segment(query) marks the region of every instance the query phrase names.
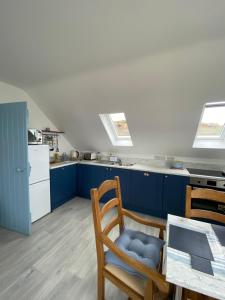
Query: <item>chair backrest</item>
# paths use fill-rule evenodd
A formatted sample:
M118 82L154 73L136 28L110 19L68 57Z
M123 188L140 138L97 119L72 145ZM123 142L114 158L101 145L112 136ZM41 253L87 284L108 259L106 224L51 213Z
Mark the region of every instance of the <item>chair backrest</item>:
M117 225L119 225L120 233L124 230L124 219L122 213L122 203L121 194L120 181L118 175L112 180L107 180L102 183L98 188L91 189L92 208L94 224L95 233L96 241L96 245L98 264L104 266L104 249L103 244L101 240L101 234L103 233L107 236L113 228ZM101 222L106 213L108 213L111 209L117 207L117 214L103 229ZM110 190L115 190L116 197L111 199L105 203L101 209L100 205L100 201L103 196Z
M220 191L209 189L200 188L192 189L192 187L187 185L186 190L186 203L185 216L188 218L197 218L216 221L225 224L225 215L221 213L212 211L194 208L192 206L192 202L198 199L198 201L202 201L207 200L219 203L223 205L225 205L225 193Z

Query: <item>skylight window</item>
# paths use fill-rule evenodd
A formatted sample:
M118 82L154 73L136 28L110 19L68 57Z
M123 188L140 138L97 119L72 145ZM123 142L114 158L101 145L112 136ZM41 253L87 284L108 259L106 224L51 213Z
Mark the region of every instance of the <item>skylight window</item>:
M113 113L111 114L101 114L99 115L102 121L108 135L111 141L114 146L133 146L126 118L124 113Z
M204 107L198 127L197 132L193 146L195 148L212 148L225 149L225 102L215 102L213 103L206 103Z

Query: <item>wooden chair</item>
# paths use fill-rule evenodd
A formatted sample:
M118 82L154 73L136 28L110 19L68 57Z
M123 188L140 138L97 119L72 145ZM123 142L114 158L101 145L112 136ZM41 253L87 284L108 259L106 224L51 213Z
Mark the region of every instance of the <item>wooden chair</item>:
M208 200L220 203L225 206L225 193L220 191L209 189L200 188L194 189L193 190L191 186L187 186L186 189L186 202L185 217L188 218L198 218L208 220L216 221L225 224L225 215L221 213L205 210L192 208L192 201L198 199L198 201L204 200Z
M108 236L111 230L117 225L119 225L120 234L124 229L124 216L128 217L142 224L155 227L160 230L160 237L163 238L163 232L166 226L158 222L142 218L122 208L121 191L119 177L115 177L115 180L106 180L97 188L92 189L91 192L93 215L96 243L98 267L98 300L105 300L105 277L128 295L129 299L142 299L149 300L156 299L156 295L158 292L159 299L168 299L168 295L170 290L170 285L165 281L165 277L158 271L151 269L145 265L134 259L122 251L117 246ZM130 267L145 275L146 280L140 278L132 275L114 265L107 265L105 262L104 246L106 246L109 250ZM113 208L117 208L117 216L115 217L102 230L101 222L106 213ZM101 208L99 202L103 195L107 192L114 189L117 197L110 200Z

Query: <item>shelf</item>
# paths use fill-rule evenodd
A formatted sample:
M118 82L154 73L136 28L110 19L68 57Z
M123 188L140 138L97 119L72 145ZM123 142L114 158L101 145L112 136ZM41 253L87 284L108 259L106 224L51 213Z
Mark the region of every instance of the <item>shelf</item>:
M42 134L47 135L53 135L64 134L64 132L62 131L48 131L42 130Z

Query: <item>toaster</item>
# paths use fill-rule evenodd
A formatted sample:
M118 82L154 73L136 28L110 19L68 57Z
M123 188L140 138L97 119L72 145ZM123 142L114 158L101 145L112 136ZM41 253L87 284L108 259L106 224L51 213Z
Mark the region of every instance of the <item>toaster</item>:
M87 160L96 160L97 158L97 153L95 152L85 152L83 156L84 159Z

